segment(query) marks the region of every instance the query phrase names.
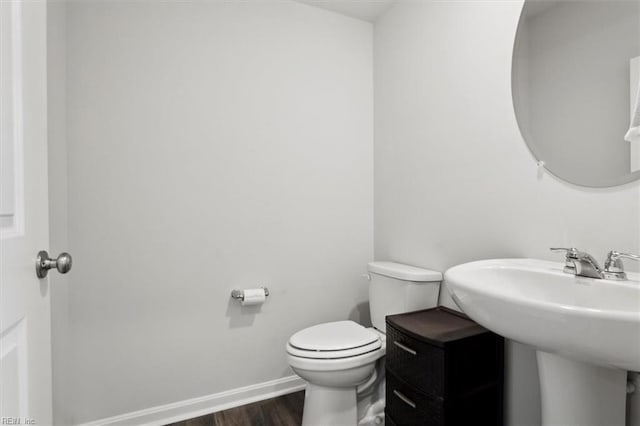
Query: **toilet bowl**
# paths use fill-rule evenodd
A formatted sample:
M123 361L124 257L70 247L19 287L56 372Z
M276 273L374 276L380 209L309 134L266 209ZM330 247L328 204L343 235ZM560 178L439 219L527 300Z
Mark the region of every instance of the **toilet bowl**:
M287 360L293 371L307 381L302 426L371 426L384 424L384 357L386 349L385 316L437 306L441 276L440 272L389 262L370 262L368 266L370 282L369 288L370 308L373 328L367 328L353 321L340 321L324 323L303 329L292 336L286 346Z
M303 426L320 425L354 425L358 424L357 395L372 386L377 379L376 362L385 355L384 335L373 329L366 328L352 321L339 321L317 325L300 331L292 336L287 345L287 360L293 371L307 382L303 420Z

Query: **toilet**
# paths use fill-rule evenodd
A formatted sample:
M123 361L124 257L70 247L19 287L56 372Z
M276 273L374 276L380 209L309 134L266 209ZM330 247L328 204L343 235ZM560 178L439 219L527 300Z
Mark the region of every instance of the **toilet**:
M391 262L370 262L368 266L370 315L373 327L367 328L353 321L337 321L311 326L292 335L286 346L287 360L294 372L307 382L302 426L348 426L383 425L385 400L384 361L386 338L385 316L429 308L437 306L442 272Z

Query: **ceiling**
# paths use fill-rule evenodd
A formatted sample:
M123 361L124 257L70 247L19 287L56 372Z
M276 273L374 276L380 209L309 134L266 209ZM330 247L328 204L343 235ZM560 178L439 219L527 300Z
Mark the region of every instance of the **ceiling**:
M370 22L374 22L376 18L387 10L397 0L294 0L296 1L339 13L345 15Z

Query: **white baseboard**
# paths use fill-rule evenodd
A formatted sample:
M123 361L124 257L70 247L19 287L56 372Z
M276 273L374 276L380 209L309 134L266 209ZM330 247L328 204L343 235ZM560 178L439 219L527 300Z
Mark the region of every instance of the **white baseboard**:
M278 379L214 394L141 410L81 424L80 426L129 426L133 425L146 426L158 426L193 418L254 402L267 399L301 390L305 388L305 381L294 375Z

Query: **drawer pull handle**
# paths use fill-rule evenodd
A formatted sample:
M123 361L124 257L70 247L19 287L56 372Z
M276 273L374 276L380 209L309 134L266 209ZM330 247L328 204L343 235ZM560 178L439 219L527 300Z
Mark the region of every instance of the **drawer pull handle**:
M394 345L407 352L414 356L418 354L417 353L416 351L401 343L397 341L393 341Z
M416 404L400 392L398 390L394 390L393 393L401 400L408 405L413 408L416 408Z

